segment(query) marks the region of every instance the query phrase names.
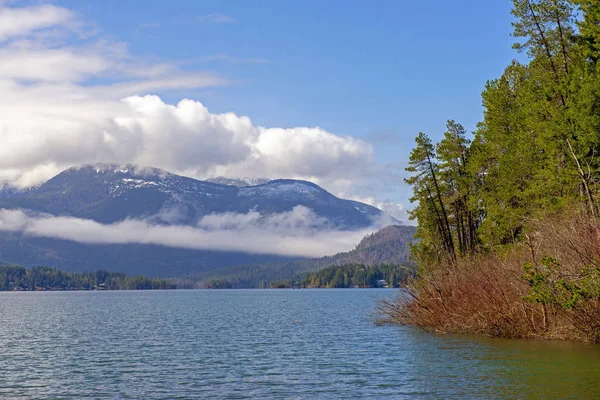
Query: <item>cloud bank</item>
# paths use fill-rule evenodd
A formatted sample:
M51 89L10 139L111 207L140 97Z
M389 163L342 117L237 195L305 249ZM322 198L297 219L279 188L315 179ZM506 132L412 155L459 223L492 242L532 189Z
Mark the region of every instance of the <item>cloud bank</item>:
M305 207L297 206L292 211L274 215L265 218L254 212L243 214L228 213L205 216L196 227L172 225L168 226L153 224L144 220L127 220L112 224L102 224L92 220L37 214L23 210L0 209L0 231L21 233L27 236L53 238L91 244L147 244L201 250L236 251L259 254L271 254L288 256L319 257L353 249L364 236L375 231L377 227L356 231L333 231L327 228L326 222Z
M26 187L41 183L68 167L96 162L147 165L201 179L216 176L236 177L297 178L311 180L332 189L365 176L373 167L373 149L368 143L351 137L332 133L318 127L298 127L288 128L255 126L249 117L231 113L213 114L200 101L185 99L171 105L152 93L229 85L229 80L217 74L200 71L181 70L178 63L137 57L129 52L126 44L104 37L69 9L51 5L13 7L0 3L0 141L0 185ZM206 16L206 21L225 22L225 14L216 13Z

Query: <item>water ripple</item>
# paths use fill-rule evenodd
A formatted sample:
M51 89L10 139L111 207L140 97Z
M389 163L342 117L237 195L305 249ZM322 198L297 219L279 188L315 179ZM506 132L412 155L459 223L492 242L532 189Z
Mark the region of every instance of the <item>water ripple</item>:
M440 398L521 398L560 394L597 396L600 392L598 386L600 353L596 347L564 347L539 343L492 341L427 335L410 328L373 326L369 312L375 307L375 297L393 294L384 290L300 290L230 291L15 293L0 293L0 397L5 399L172 399L223 398L231 399ZM572 368L569 375L564 374L564 368Z

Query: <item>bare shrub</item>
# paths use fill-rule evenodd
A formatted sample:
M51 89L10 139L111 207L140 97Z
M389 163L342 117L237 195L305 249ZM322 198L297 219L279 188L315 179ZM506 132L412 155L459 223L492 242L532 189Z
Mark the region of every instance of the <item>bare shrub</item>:
M406 291L399 294L396 299L381 302L380 307L386 322L416 325L427 331L445 333L474 334L508 338L536 338L600 342L600 226L598 222L581 215L568 215L531 223L525 242L504 251L494 251L462 258L456 262L421 267L419 277L411 283Z

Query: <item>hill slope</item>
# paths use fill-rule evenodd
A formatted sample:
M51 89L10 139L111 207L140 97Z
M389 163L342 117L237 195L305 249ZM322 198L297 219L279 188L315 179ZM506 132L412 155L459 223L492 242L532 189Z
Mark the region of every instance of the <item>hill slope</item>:
M416 232L416 228L412 226L405 226L393 225L384 228L364 238L353 251L320 258L314 261L314 265L325 266L359 263L369 265L392 264L405 264L409 262L410 252L410 245Z
M365 237L352 251L314 259L307 259L265 264L244 265L210 271L190 276L185 279L178 280L178 284L183 284L201 286L211 280L221 280L229 282L233 287L249 288L266 286L270 282L292 279L298 282L307 272L314 272L334 265L355 264L378 265L386 264L401 265L412 265L410 258L410 244L414 241L415 227L394 225L386 227L379 231Z

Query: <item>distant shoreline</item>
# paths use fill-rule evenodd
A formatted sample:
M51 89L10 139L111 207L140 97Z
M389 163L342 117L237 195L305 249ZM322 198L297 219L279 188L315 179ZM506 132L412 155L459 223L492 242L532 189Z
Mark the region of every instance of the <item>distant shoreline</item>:
M69 292L119 292L134 291L138 292L163 291L216 291L257 290L341 290L391 290L401 290L405 288L378 287L350 288L327 288L321 287L323 288L178 288L156 289L60 289L26 290L0 290L0 293L46 293Z

